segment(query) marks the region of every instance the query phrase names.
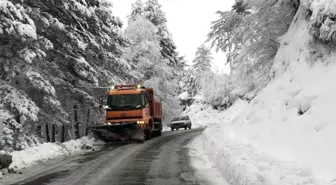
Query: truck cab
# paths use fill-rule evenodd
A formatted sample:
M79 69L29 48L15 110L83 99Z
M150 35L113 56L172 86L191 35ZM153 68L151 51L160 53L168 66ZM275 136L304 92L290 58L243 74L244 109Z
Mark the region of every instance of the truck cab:
M132 132L140 130L144 135L146 139L150 139L152 137L150 136L159 135L159 137L162 133L162 106L161 102L154 99L154 93L153 89L144 87L139 85L117 85L111 87L108 92L104 108L105 108L106 112L104 123L98 126L100 130L107 130L117 135L122 136L132 137Z

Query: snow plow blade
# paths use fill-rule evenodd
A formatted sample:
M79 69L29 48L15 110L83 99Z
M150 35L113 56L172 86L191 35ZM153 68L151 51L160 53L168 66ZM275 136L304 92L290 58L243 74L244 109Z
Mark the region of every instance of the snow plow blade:
M142 142L145 140L145 135L143 130L139 125L135 124L128 124L120 125L122 124L118 125L90 125L88 128L89 130L93 135L95 137L106 142L120 140L118 141L130 140L134 140Z

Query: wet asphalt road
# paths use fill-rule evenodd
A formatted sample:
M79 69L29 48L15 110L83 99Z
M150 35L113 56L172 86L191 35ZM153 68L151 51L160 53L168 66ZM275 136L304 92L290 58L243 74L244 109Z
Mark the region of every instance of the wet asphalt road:
M202 185L207 183L203 182L195 176L195 170L191 167L189 158L187 145L190 140L201 133L202 129L194 129L190 130L183 130L171 132L166 132L160 137L154 138L142 144L124 144L120 143L116 144L107 144L102 150L74 157L61 159L44 164L45 166L38 166L33 169L27 169L23 172L23 176L18 178L13 176L8 179L3 181L4 184L27 185L40 185L44 184L53 185L183 185Z

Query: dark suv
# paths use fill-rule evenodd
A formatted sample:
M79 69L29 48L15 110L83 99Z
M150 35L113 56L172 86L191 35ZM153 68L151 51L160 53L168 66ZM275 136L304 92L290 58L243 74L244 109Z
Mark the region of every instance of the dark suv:
M175 128L177 130L181 128L187 129L187 128L191 129L191 126L192 124L190 119L189 116L180 116L182 117L177 117L173 118L170 124L170 127L173 132Z

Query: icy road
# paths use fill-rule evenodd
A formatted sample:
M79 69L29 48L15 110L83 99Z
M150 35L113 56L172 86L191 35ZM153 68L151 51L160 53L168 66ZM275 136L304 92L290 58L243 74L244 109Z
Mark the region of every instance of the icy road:
M59 185L146 185L168 185L191 184L195 185L200 184L210 184L196 177L195 171L191 166L186 145L194 136L198 135L203 131L200 129L193 129L191 130L185 130L170 132L166 132L160 137L147 141L143 144L110 144L105 146L102 150L87 154L68 158L54 160L44 164L40 164L23 170L23 174L9 175L1 182L5 184L38 185L42 184Z

